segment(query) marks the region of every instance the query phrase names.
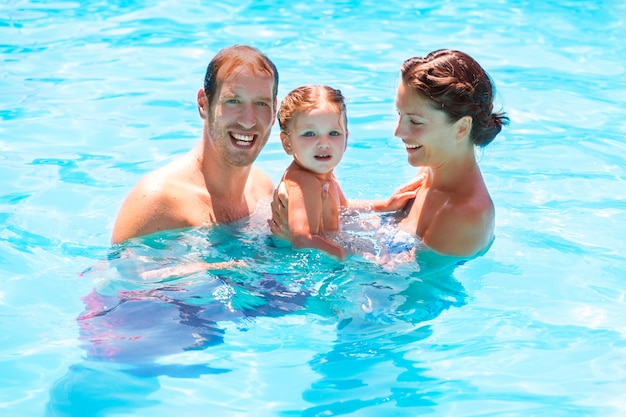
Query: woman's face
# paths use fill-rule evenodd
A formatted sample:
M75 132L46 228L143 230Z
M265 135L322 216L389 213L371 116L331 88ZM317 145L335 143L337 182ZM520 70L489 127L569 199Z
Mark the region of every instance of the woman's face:
M445 112L434 108L429 100L423 97L403 81L398 88L396 100L396 106L399 117L397 126L394 135L404 142L408 156L409 163L413 166L425 166L436 167L445 163L452 154L456 135L455 123L450 123Z

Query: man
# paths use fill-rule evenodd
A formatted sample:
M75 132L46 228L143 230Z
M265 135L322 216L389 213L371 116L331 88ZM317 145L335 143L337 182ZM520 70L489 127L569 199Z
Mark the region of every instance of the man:
M236 45L219 51L208 66L203 89L198 90L197 101L199 113L204 122L202 138L196 147L184 156L148 174L132 189L120 209L112 234L112 243L117 244L131 238L150 234L163 230L232 222L250 215L255 209L259 200L272 196L273 184L270 177L252 165L266 143L275 120L277 101L278 73L274 64L258 50L248 46Z

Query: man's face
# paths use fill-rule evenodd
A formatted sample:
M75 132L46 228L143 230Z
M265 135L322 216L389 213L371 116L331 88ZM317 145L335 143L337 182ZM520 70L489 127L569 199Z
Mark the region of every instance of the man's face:
M216 96L211 98L207 119L208 123L208 139L209 143L223 160L233 165L241 167L250 166L255 160L269 138L270 132L275 120L275 102L272 98L274 80L268 75L260 73L254 74L249 70L241 69L224 76Z

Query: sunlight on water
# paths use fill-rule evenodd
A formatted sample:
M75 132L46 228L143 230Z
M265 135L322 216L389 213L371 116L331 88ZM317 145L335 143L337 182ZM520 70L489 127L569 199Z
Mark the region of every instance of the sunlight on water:
M17 1L0 6L0 272L0 384L0 416L174 415L275 416L387 415L480 416L621 416L624 412L626 324L624 290L626 215L625 28L626 6L620 1L475 2L320 1L305 2L73 2ZM223 227L166 232L111 248L109 235L122 198L142 175L184 153L196 143L201 129L195 98L209 60L220 48L236 43L253 44L268 54L280 69L279 99L297 85L322 82L341 89L348 99L350 141L336 175L349 198L383 198L415 174L398 139L392 136L396 121L394 98L400 64L407 58L447 46L471 53L488 71L497 86L497 104L511 116L511 123L478 157L497 210L496 238L487 254L464 263L421 250L411 262L398 262L394 252L415 243L388 227L389 217L345 215L342 241L368 256L353 256L343 264L313 250L294 251L269 237L266 205L247 221ZM257 163L277 182L289 162L275 128Z

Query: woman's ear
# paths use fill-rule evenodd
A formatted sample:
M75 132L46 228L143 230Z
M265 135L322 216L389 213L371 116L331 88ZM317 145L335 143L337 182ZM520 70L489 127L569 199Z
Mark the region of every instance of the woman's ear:
M471 132L472 124L473 120L471 116L464 116L456 122L457 128L456 140L461 140L469 136Z
M205 93L204 89L200 88L198 92L197 97L197 104L200 117L204 119L206 114L206 107L208 103L208 99Z
M284 132L280 132L280 137L283 147L285 151L288 155L293 155L293 152L289 135Z

